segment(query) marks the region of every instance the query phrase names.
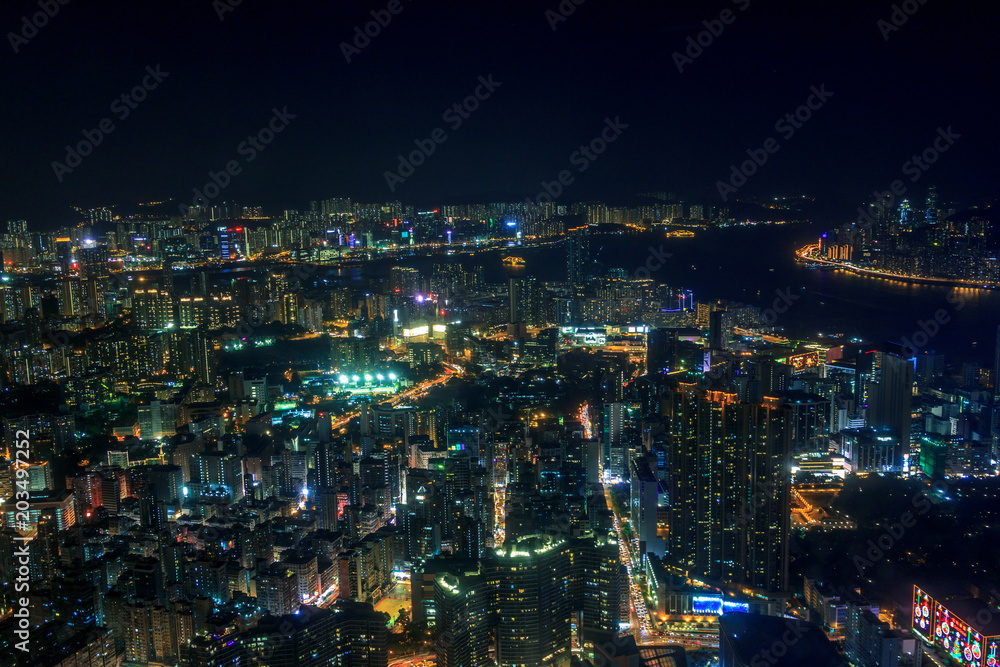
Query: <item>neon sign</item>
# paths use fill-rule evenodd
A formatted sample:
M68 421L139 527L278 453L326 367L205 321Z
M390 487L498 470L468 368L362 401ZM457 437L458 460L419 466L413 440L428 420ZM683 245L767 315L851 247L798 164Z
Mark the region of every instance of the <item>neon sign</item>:
M939 602L934 612L934 643L944 649L946 653L964 667L980 667L983 654L983 636L971 628L961 619L953 614Z
M928 594L915 586L914 590L912 627L926 637L930 638L931 632L931 616L933 611L934 601Z

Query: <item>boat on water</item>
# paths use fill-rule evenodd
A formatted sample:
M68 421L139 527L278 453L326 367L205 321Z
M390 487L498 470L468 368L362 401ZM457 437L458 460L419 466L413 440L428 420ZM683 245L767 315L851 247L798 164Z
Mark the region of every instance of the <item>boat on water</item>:
M518 267L518 268L526 266L526 262L523 258L514 256L506 257L502 260L503 265L507 267Z

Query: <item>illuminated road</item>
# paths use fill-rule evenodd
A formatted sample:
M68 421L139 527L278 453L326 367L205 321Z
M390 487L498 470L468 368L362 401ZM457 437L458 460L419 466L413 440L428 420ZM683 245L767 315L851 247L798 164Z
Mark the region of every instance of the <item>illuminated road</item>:
M446 365L445 371L442 375L435 379L413 387L402 393L395 395L386 402L393 407L397 407L401 402L423 397L431 387L444 383L462 372L460 367L452 365ZM362 410L358 409L344 415L338 419L332 422L332 428L336 429L344 427L352 420L357 418Z
M497 444L494 459L494 535L494 546L501 547L505 538L505 512L508 451L506 444Z
M336 600L339 594L339 585L331 585L312 603L317 606L323 608L329 607L332 602Z
M433 654L420 654L394 660L388 663L389 667L433 667L436 663L436 656Z
M819 245L811 244L796 251L796 256L805 261L819 263L865 275L903 281L937 283L949 285L965 286L971 289L989 289L993 286L974 281L951 278L939 278L898 274L866 268L844 262L827 260L811 254L819 250Z
M650 618L643 593L637 582L637 577L633 573L633 563L630 543L624 537L621 521L614 509L609 488L606 484L604 488L607 504L614 514L614 526L618 540L621 560L626 567L629 584L630 607L632 614L631 621L633 625L638 621L639 627L637 638L637 642L650 635Z

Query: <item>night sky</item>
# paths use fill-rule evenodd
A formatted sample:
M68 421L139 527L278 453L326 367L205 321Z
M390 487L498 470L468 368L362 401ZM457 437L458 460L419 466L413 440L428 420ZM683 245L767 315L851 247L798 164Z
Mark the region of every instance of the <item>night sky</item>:
M23 17L41 11L37 2L4 1L0 10L3 103L0 220L24 218L40 229L78 221L70 205L94 206L176 198L186 201L231 159L243 169L219 197L274 212L330 197L423 204L524 198L568 168L575 176L558 201L613 200L650 190L674 191L690 203L721 204L716 183L772 136L781 147L738 192L739 199L808 193L830 223L853 219L856 207L903 175L902 163L932 145L940 126L962 135L912 187L919 198L932 183L945 201L984 205L995 198L1000 149L997 130L998 4L928 0L885 39L878 22L891 20L893 2L770 2L763 0L677 2L562 1L575 11L551 28L560 1L398 0L402 9L348 64L341 47L389 1L244 1L218 17L227 0L98 2L70 0L34 36L12 47L10 33L21 34ZM392 193L383 174L439 127L448 139ZM60 184L51 165L107 117L115 128ZM577 172L569 156L600 133L608 116L629 126L582 174ZM237 150L241 142L267 125L276 107L296 116L251 163ZM821 85L834 94L788 139L774 125ZM501 85L454 131L442 113L475 91L480 77L490 76ZM725 10L733 13L721 33L680 73L673 57ZM112 102L142 82L148 65L169 73L124 120Z

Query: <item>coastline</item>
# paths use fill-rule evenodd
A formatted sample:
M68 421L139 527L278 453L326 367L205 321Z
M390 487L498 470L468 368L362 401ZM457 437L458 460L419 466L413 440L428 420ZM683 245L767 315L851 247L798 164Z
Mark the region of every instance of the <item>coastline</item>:
M870 277L881 278L907 284L923 284L943 286L952 286L964 288L991 291L995 290L998 286L956 279L912 276L888 273L807 255L819 246L813 244L796 250L795 253L797 260L810 263L818 263L859 275Z

